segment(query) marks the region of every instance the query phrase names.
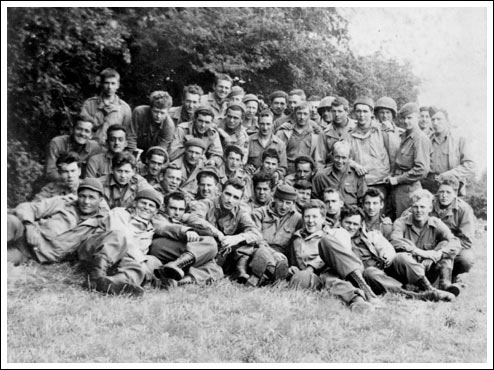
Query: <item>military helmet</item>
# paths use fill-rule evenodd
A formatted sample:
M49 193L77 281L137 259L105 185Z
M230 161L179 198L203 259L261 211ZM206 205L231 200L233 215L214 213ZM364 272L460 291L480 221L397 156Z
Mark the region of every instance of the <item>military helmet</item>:
M393 98L387 97L381 97L381 98L377 100L375 106L374 110L377 114L378 109L381 108L385 108L390 110L393 112L393 116L396 117L397 113L397 105Z

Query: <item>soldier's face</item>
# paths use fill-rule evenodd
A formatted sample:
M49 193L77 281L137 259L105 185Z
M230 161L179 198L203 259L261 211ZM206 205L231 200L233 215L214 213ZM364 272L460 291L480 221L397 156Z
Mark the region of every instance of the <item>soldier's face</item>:
M288 107L291 112L293 112L296 106L300 105L300 104L302 101L302 97L298 95L293 95L288 97ZM309 113L310 115L310 112Z
M393 120L393 112L389 109L383 108L379 108L377 115L378 117L379 122L392 122Z
M185 149L185 154L184 158L186 162L190 165L194 166L198 164L199 160L203 157L204 152L203 148L194 146L190 146Z
M293 209L294 201L290 200L287 200L276 198L274 200L274 207L279 216L284 216Z
M262 164L263 169L267 171L268 173L272 173L277 169L279 164L277 159L275 158L270 157L266 157Z
M78 185L80 180L81 170L77 162L72 162L74 163L60 165L59 170L59 174L61 175L62 181L65 185L74 190Z
M241 103L243 98L243 95L235 95L230 98L229 99L230 103Z
M117 168L113 168L113 175L116 182L120 185L127 185L130 181L135 172L131 164L127 163Z
M340 211L343 206L343 202L340 198L340 196L336 193L324 193L324 202L326 206L327 210L327 214L331 216L337 215L341 212Z
M78 121L75 126L73 136L76 143L81 145L85 145L92 136L92 126L93 126L91 122L82 121Z
M300 206L304 206L311 198L311 189L295 189L295 190L297 194L297 198L296 203Z
M238 128L242 122L242 112L238 110L229 109L226 114L225 121L225 127L226 127L231 130L234 130Z
M135 207L137 216L145 220L151 220L156 214L158 210L157 205L154 201L147 199L141 198L136 201L136 205Z
M100 193L96 191L89 189L83 189L78 191L78 198L77 202L79 210L84 215L94 214L98 210L102 197Z
M421 128L425 128L430 126L431 124L431 119L428 111L421 111L420 114L419 124Z
M348 231L352 238L353 237L354 237L360 229L361 228L362 220L360 215L353 215L351 216L345 217L341 222L342 227L346 230Z
M221 80L214 86L214 90L217 97L221 99L226 99L228 95L231 91L232 83L229 81L225 80Z
M176 169L169 169L165 171L164 177L162 182L162 186L165 193L169 193L177 190L182 180L182 175L180 170Z
M207 199L211 199L217 196L217 184L216 180L213 176L209 176L203 175L200 179L198 185L198 190L201 197Z
M221 204L226 210L230 210L236 207L240 202L243 194L242 190L238 189L231 185L228 185L223 191L220 198Z
M420 222L424 222L428 220L429 214L432 210L432 204L431 200L424 197L413 203L411 209L414 220Z
M320 110L320 112L322 120L328 123L329 122L333 119L331 109L331 107L322 107Z
M419 117L418 113L410 113L403 117L402 118L404 125L406 130L411 130L416 127L417 127L418 123L418 117Z
M362 128L366 128L370 126L371 121L372 117L372 112L370 107L364 104L357 104L355 108L355 112L358 126Z
M259 131L261 135L261 136L265 137L270 135L272 133L273 129L273 118L269 116L264 116L259 119L259 124L258 122L259 127Z
M305 126L308 124L310 117L310 112L308 107L304 108L301 108L297 110L295 114L297 123L300 126Z
M437 197L440 204L440 205L445 206L445 207L450 205L454 200L457 196L457 191L456 191L449 185L442 184L439 188L437 193L438 197Z
M311 234L317 231L321 230L324 223L324 217L321 213L321 210L318 208L312 208L310 209L306 209L304 212L303 218L304 226L306 230L309 234Z
M448 129L448 122L443 112L438 112L432 116L432 126L435 134L438 135L446 133Z
M153 154L148 160L147 164L149 173L154 176L157 176L160 172L164 166L165 162L165 158L161 155Z
M209 115L206 115L198 114L197 118L195 119L194 124L196 129L201 135L205 133L211 126L212 125L213 117Z
M339 171L341 171L345 169L348 162L349 161L350 151L349 149L345 149L341 148L337 150L334 150L333 158L334 162L334 167Z
M271 108L275 115L282 115L285 110L287 106L287 103L285 98L281 97L276 97L278 98L274 98L271 105Z
M120 130L110 131L107 138L109 150L113 153L119 153L124 151L127 145L126 134L124 131Z
M297 180L306 180L310 181L312 171L311 166L311 164L306 162L302 162L297 164L296 171L296 176Z
M316 120L319 119L319 115L317 110L320 103L320 101L311 101L309 102L310 110L310 117L312 120Z
M161 109L156 107L152 107L151 110L151 114L152 118L155 123L162 123L165 118L167 114L167 109Z
M200 95L198 94L194 94L186 93L184 98L183 105L186 111L190 114L192 114L197 107L199 106L200 100Z
M119 78L115 77L106 77L102 83L102 92L104 96L106 96L110 97L115 95L120 85L119 82Z
M347 121L348 113L345 109L343 105L339 105L341 106L332 106L331 110L334 122L339 125L343 124Z
M364 198L363 207L364 213L365 213L367 217L371 218L379 215L384 205L380 198L381 197L373 197L367 196Z
M254 190L255 192L256 198L259 202L264 204L265 203L270 199L272 195L272 191L270 187L270 183L268 182L261 182L257 183Z
M246 115L249 119L251 118L257 113L258 109L258 103L255 101L249 101L245 103L246 109Z
M186 205L184 200L174 199L169 199L168 203L165 207L165 213L171 218L175 220L181 220L185 212L185 209Z
M232 172L241 167L242 163L242 158L239 154L234 152L230 152L227 157L226 160L226 167L228 171Z

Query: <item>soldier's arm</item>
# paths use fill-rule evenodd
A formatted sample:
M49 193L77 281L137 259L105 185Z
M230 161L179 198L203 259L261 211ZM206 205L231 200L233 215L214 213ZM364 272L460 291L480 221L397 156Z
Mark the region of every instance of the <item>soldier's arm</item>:
M414 160L413 167L408 171L396 177L397 184L408 183L412 183L424 179L430 171L430 154L431 150L429 138L421 136L417 141L415 147Z
M418 249L416 245L410 240L405 238L406 225L405 221L402 217L394 221L393 228L390 237L390 242L397 252L412 252L416 249Z

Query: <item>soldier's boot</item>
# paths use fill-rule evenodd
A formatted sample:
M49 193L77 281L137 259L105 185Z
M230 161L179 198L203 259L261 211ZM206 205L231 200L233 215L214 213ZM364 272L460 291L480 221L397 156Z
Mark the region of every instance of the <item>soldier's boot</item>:
M164 277L159 280L160 282L157 287L161 289L169 290L170 289L177 288L177 287L186 285L193 284L195 283L195 279L191 275L187 275L180 280L178 280L178 281L174 279Z
M416 284L422 292L425 300L432 301L445 301L449 302L454 300L455 298L454 294L445 291L439 290L434 288L428 279L425 276L418 280L417 280Z
M460 295L461 290L459 285L455 283L456 284L452 284L452 268L447 266L443 263L440 268L440 274L438 288L441 290L446 291L453 294L456 296Z
M432 291L424 291L416 292L409 290L401 288L396 292L398 293L406 297L406 298L419 300L428 301L437 301L438 299L437 295Z
M351 302L349 306L350 310L354 312L361 313L363 313L369 311L373 309L373 306L366 302L362 297L357 295Z
M288 274L288 263L286 259L281 259L283 260L278 260L275 265L276 266L268 266L266 272L267 275L272 281L285 280Z
M372 290L371 288L366 282L362 275L362 273L360 270L356 270L349 274L349 276L357 285L357 287L363 291L365 295L366 300L370 303L375 304L379 304L379 300Z
M91 261L87 261L85 267L88 274L88 277L83 286L89 289L94 289L98 290L97 287L97 282L98 280L107 276L108 270L110 268L110 264L108 260L103 256L98 254L93 256Z
M183 269L190 266L194 264L196 260L194 255L189 252L185 252L178 257L175 261L169 262L154 271L155 275L159 278L167 278L175 280L181 280L185 275Z
M127 295L135 297L140 297L145 293L142 287L133 284L129 282L127 276L124 274L120 273L112 276L101 277L93 281L95 285L95 289L100 292L105 293L112 295Z
M249 257L250 256L241 256L237 262L236 269L237 267L237 282L241 284L245 284L249 278L250 276L247 272Z

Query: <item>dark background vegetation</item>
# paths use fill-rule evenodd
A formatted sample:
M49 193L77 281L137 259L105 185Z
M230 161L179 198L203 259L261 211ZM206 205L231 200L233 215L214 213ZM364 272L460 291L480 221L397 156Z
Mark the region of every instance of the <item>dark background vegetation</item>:
M147 103L147 94L157 89L167 90L173 97L175 105L179 105L183 85L197 83L207 92L211 90L215 73L228 73L248 92L266 96L275 89L303 88L307 95L341 95L352 101L359 95L368 95L376 99L384 95L392 96L399 105L416 99L420 81L412 72L410 64L401 64L378 53L364 57L356 55L348 46L347 21L333 8L8 8L8 15L8 205L13 206L30 198L32 192L43 183L44 151L50 139L58 135L68 133L84 100L97 93L97 75L103 68L112 67L121 73L120 96L132 107Z

